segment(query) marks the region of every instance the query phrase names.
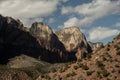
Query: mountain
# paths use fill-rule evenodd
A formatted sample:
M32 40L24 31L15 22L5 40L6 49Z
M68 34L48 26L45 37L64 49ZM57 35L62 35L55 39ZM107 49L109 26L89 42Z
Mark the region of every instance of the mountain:
M22 54L24 54L38 59L40 58L44 60L45 58L45 61L52 62L56 62L60 61L60 57L58 53L52 52L43 47L39 44L38 39L33 36L30 34L28 29L26 29L20 21L21 20L14 20L13 18L9 17L3 17L1 14L0 17L0 63L4 64L10 61L8 60L16 56L18 56ZM47 57L44 57L45 56Z
M53 32L51 28L47 25L41 22L37 22L33 23L31 27L29 33L30 31L30 34L36 38L39 43L39 45L48 50L54 53L58 53L60 58L59 62L60 61L67 61L67 56L66 58L67 52L66 53L65 49L64 45L60 42L58 38ZM45 54L45 57L43 53L44 58L43 56L43 59L47 59L45 58L46 56ZM54 55L52 54L51 54L52 56ZM55 58L57 56L56 54ZM50 56L49 54L48 56Z
M78 27L69 27L71 28L67 28L56 32L56 34L61 42L65 45L66 50L70 52L75 52L75 54L77 58L77 59L81 59L85 57L87 53L88 53L92 52L91 48L86 39L84 35L80 30Z
M59 31L55 34L49 26L41 22L37 22L33 23L31 27L29 28L24 27L24 26L20 20L16 20L10 17L3 17L1 14L0 16L0 63L4 63L2 64L9 62L10 59L20 55L23 54L28 56L33 57L37 59L52 63L59 62L64 62L76 60L76 58L81 58L85 57L87 53L91 52L91 49L85 38L85 36L81 33L79 29L75 27L67 29L62 30L64 31ZM66 42L62 41L60 37L61 34L63 34L63 38ZM62 33L64 33L65 31L65 34Z

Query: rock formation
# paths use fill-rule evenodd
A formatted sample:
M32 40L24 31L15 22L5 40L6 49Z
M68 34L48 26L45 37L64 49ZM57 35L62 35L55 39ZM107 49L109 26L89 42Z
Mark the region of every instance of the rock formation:
M59 31L55 34L49 26L45 24L40 22L36 22L32 24L31 28L27 28L23 26L22 22L19 20L14 20L13 18L9 17L4 17L0 15L0 63L7 63L9 60L10 59L16 56L18 56L22 54L36 58L42 60L52 63L59 62L64 62L74 60L76 60L76 57L79 58L79 59L85 57L86 53L92 52L91 51L91 49L85 37L82 32L80 32L79 28L75 27L70 28ZM75 55L76 55L78 56L75 57Z
M104 46L102 42L99 42L93 43L89 41L90 42L88 42L92 49L93 50L99 49L100 48Z
M78 27L69 27L71 28L67 28L56 32L56 34L61 42L65 45L66 50L70 52L75 52L76 54L77 59L80 59L86 56L86 52L87 53L91 52L91 48L88 43L84 35L79 29Z
M60 57L58 53L54 52L52 52L41 46L38 41L37 38L33 37L28 31L27 32L23 25L19 20L14 20L14 19L10 17L6 17L0 16L0 63L7 63L11 57L12 58L15 57L15 56L23 54L37 58L40 58L46 61L51 62L56 62L60 61Z
M41 46L46 49L54 53L58 53L60 57L60 61L66 61L67 59L67 53L66 53L64 45L60 42L58 38L53 32L51 28L47 25L41 22L37 22L33 23L30 29L30 31L31 35L32 35L36 38L37 38L38 41Z
M18 20L14 20L13 18L9 17L4 17L0 15L0 63L5 63L9 61L9 59L17 55L24 54L35 57L38 57L44 49L41 48L41 46L39 46L37 40L33 37L27 32L24 31L24 28L22 23Z

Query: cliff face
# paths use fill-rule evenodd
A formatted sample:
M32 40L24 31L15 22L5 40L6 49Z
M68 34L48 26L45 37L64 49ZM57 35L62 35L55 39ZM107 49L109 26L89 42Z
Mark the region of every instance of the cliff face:
M10 17L6 17L0 16L0 63L7 63L9 60L10 59L16 56L23 54L33 57L37 58L37 59L39 58L45 61L50 62L60 62L60 57L58 53L57 52L53 52L48 50L44 47L42 47L39 43L38 39L31 35L28 31L27 29L27 32L23 25L19 20L14 20L14 19Z
M53 32L51 28L47 25L43 23L39 22L34 22L36 23L33 23L30 29L30 31L31 35L32 35L36 38L39 43L39 45L40 45L44 48L54 53L58 53L59 57L60 57L60 61L66 61L67 59L67 51L66 53L64 45L60 42L58 38Z
M18 20L14 20L14 19L10 17L6 17L0 16L0 63L5 63L9 61L9 59L17 55L24 54L35 57L39 57L37 56L40 55L43 50L41 47L40 45L39 47L37 40L33 37L27 32L24 31L24 28L22 23Z
M57 31L56 34L61 42L64 44L67 51L72 52L72 51L76 53L77 60L78 59L80 59L86 56L86 52L87 53L91 52L91 48L88 43L84 35L79 29L80 28L74 27L69 27L71 28L67 28L60 31Z
M64 62L72 60L76 60L77 57L79 59L85 57L86 53L88 53L92 50L91 49L85 37L81 31L80 32L79 28L74 27L62 30L55 33L53 33L52 29L47 25L43 23L39 22L37 22L33 23L30 29L24 27L21 21L19 20L14 20L13 18L9 17L4 17L0 15L0 63L7 63L9 60L10 59L16 56L18 56L22 54L26 55L39 59L49 62L53 63L56 62Z

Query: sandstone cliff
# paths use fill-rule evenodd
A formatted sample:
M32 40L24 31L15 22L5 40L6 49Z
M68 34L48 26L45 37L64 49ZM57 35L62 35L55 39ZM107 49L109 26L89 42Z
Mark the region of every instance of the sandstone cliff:
M67 53L66 53L64 45L60 42L58 38L53 32L51 28L47 25L41 22L37 22L33 23L30 29L31 36L32 34L37 40L42 47L54 53L58 53L60 57L60 61L66 61L67 59Z
M56 34L61 42L64 44L67 51L72 52L72 51L76 53L77 60L78 59L80 59L86 56L86 52L87 53L91 52L91 48L88 43L84 35L80 30L78 27L69 27L71 28L67 28L56 32Z

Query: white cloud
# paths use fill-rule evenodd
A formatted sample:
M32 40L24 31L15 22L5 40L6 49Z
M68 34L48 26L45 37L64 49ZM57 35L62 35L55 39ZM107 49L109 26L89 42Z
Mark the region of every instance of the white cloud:
M5 0L1 2L0 5L0 14L3 14L5 16L12 16L13 18L17 18L22 19L20 18L28 19L32 18L41 17L47 16L53 13L57 8L57 6L59 2L59 0Z
M91 29L89 32L89 40L91 41L95 41L102 40L106 38L110 37L114 35L117 35L120 31L116 29L112 29L104 27L99 26L99 27Z
M61 14L66 14L74 12L73 11L73 7L69 6L65 7L63 6L61 10Z
M53 18L49 18L48 21L50 23L52 23L56 20Z
M70 0L61 0L65 3L69 1Z
M117 22L115 25L115 27L120 27L120 22Z
M120 14L120 0L113 1L109 0L94 0L90 3L87 3L73 7L67 6L62 8L61 13L61 14L65 14L74 13L80 15L78 16L83 16L83 18L79 19L79 26L87 25L92 23L97 20L106 16L114 14ZM68 19L65 23L68 21L69 21Z
M78 26L79 24L79 19L75 18L77 17L73 17L71 18L67 21L64 23L64 28L75 26Z

